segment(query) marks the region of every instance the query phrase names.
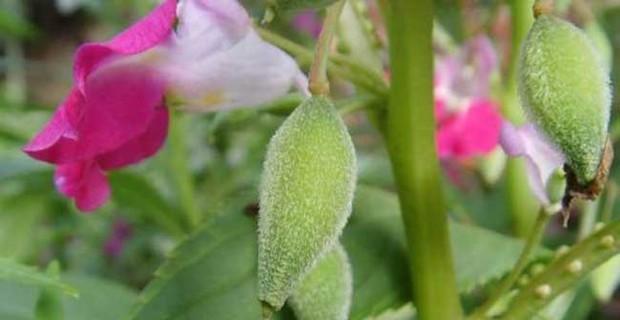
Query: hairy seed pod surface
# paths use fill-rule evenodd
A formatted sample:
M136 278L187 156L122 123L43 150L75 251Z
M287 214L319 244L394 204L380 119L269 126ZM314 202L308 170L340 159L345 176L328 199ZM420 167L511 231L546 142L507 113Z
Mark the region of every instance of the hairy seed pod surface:
M609 80L602 61L587 36L579 29L566 21L547 15L541 15L535 21L522 48L519 75L519 91L522 104L531 120L562 150L566 157L568 166L575 174L579 184L585 185L592 181L597 174L607 136L611 99Z
M345 225L350 214L356 177L356 160L353 145L346 127L330 101L323 97L311 97L302 103L285 121L272 138L268 147L260 189L260 203L258 229L258 282L259 298L276 310L280 309L301 279L319 257L333 246Z
M303 278L295 290L290 300L290 304L299 320L347 320L352 298L352 273L346 252L339 243L334 248L321 258L316 264Z

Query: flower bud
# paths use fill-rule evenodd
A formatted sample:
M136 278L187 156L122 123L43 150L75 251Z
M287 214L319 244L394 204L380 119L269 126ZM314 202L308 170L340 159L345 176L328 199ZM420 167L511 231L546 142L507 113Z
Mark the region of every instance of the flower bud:
M295 290L290 300L290 304L294 311L297 319L302 320L313 320L317 319L326 320L347 320L352 298L352 274L349 262L345 251L339 243L332 250L320 259L317 263L301 281Z
M611 98L608 76L596 51L587 36L579 29L567 22L551 16L543 14L537 18L529 33L522 49L519 79L519 88L521 101L528 115L565 154L568 165L576 177L578 184L588 185L597 175L607 137Z
M356 161L354 148L346 127L330 101L323 97L311 97L301 104L285 121L272 138L268 147L261 184L258 230L258 282L259 298L276 310L280 309L304 275L321 255L333 247L350 214L356 177Z

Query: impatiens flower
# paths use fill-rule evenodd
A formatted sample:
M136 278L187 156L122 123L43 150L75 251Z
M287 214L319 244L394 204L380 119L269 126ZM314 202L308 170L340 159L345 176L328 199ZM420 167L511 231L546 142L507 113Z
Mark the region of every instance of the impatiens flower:
M564 156L533 124L529 123L517 128L508 122L504 122L502 127L500 143L505 152L510 156L523 157L526 161L526 165L528 177L528 181L534 194L541 204L548 206L552 204L549 198L547 185L550 181L552 174L562 167L565 161Z
M322 29L322 22L315 11L316 10L304 10L299 13L293 17L292 24L295 29L299 31L304 32L313 37L316 38L318 37Z
M108 42L83 44L77 51L74 64L74 85L65 101L57 109L53 117L44 128L23 150L33 158L57 165L54 182L60 192L73 199L80 210L91 211L101 206L110 197L110 188L105 172L139 162L157 152L165 141L169 121L166 101L173 101L176 107L194 110L207 111L257 105L271 100L287 92L292 86L305 87L305 78L293 60L283 52L261 40L252 27L248 15L236 0L166 0L147 16Z
M489 100L485 99L478 99L470 101L465 110L458 112L451 112L446 110L445 103L440 100L436 101L435 106L435 111L438 128L437 137L438 151L440 158L466 158L471 156L487 154L493 150L498 144L499 129L501 125L501 119L498 113L496 104Z
M437 147L440 158L444 159L451 158L462 159L487 154L493 150L498 144L501 122L497 104L489 96L491 75L497 69L497 59L491 43L486 37L481 36L471 40L457 53L440 58L435 71L435 113L438 127L437 140Z
M116 257L120 256L124 248L126 241L131 237L132 233L132 228L125 220L119 219L113 223L110 234L105 242L103 249L105 255L112 257Z

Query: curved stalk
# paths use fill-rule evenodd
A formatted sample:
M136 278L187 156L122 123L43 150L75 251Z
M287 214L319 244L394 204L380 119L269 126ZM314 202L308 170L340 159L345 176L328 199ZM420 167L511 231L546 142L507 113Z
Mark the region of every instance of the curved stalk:
M332 5L327 10L327 15L323 24L316 47L314 58L310 71L309 80L309 91L314 95L329 95L329 82L327 78L327 67L328 57L337 24L345 2L344 0L340 0Z
M485 319L487 313L514 285L521 274L525 269L533 252L540 242L544 233L545 227L549 220L550 216L544 209L540 209L536 221L532 227L523 249L515 265L509 275L502 281L500 283L489 299L470 316L470 319Z

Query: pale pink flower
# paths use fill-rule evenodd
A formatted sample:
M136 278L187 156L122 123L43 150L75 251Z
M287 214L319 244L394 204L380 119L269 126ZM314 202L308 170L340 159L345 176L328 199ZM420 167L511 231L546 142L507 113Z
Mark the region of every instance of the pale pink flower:
M498 106L490 97L490 78L497 68L497 59L491 43L486 37L479 36L469 41L456 53L439 58L436 65L434 86L435 100L435 113L438 127L437 140L437 147L440 158L445 159L453 158L464 159L474 156L484 155L492 151L498 144L501 122Z
M287 92L294 85L304 87L305 78L293 60L283 52L261 40L252 28L248 15L236 0L209 1L205 0L166 0L147 16L109 41L82 45L77 51L74 64L74 86L67 97L44 128L23 150L31 157L57 165L55 183L60 192L74 199L79 210L90 211L101 206L110 197L110 188L105 172L139 162L157 152L164 143L168 126L168 112L165 101L170 99L181 108L203 111L227 109L260 104L271 100ZM179 24L175 31L173 27L178 18Z
M532 191L541 204L546 206L552 204L547 193L547 184L555 171L561 168L565 161L563 153L556 148L543 133L539 132L533 124L528 123L520 127L516 127L508 122L504 122L501 132L501 146L508 155L516 157L523 157L526 161L526 166L529 184Z

